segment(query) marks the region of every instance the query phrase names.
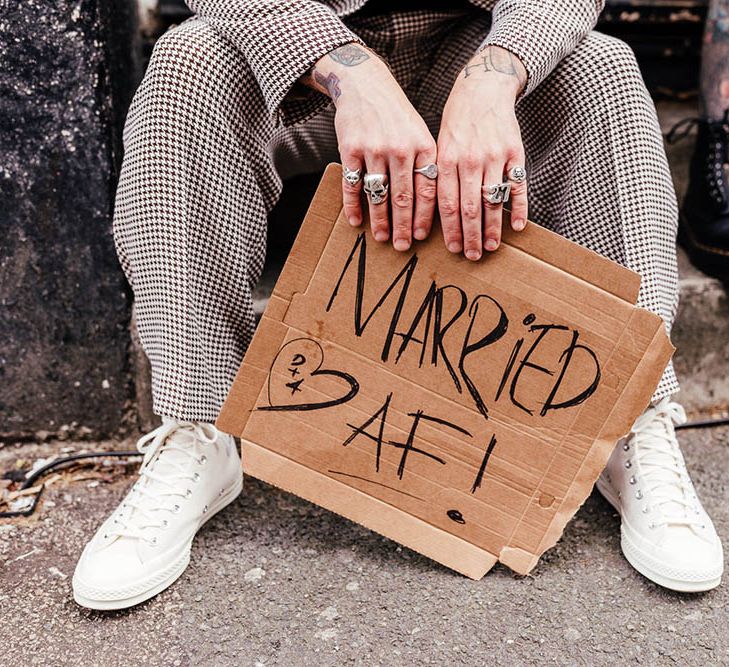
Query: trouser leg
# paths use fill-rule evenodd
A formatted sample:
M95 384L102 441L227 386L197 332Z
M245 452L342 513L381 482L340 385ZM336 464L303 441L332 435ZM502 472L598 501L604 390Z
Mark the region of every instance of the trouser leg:
M669 333L675 316L678 298L676 251L677 208L675 195L654 106L645 87L632 51L622 41L597 33L591 33L517 109L528 161L530 196L530 217L560 234L624 265L640 274L642 279L638 305L661 315ZM678 385L673 366L669 364L653 397L654 401L676 393Z
M331 119L313 123L310 130L319 138L313 142L305 132L279 133L268 116L261 94L244 58L201 20L189 20L159 39L145 77L130 108L124 135L125 155L116 199L114 235L122 265L133 288L140 338L151 363L155 413L188 420L209 421L215 420L255 328L252 289L261 274L265 253L267 215L281 192L281 179L273 161L275 151L283 152L290 172L297 159L315 169L332 155L321 148L333 144Z

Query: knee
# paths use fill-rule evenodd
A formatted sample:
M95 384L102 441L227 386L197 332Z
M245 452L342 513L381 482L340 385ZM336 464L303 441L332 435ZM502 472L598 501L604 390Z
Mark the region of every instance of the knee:
M200 87L215 81L213 77L227 46L219 43L219 38L208 24L200 20L194 19L170 29L158 39L152 53L145 77L145 83L172 88L178 92Z
M642 96L646 95L645 85L634 53L631 47L620 39L592 31L564 62L573 86L584 96L585 91L593 92L603 98L616 100L625 99L636 93Z
M585 45L590 51L591 59L595 66L606 73L613 75L635 71L639 71L634 51L627 43L617 38L597 32L592 32L585 38Z

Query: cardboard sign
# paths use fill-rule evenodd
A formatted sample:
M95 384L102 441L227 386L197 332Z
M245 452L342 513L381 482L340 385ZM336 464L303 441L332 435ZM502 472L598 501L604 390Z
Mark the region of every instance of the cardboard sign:
M447 252L438 229L406 254L373 240L367 225L352 229L342 214L340 165L329 165L218 420L218 427L241 438L245 472L336 512L471 577L480 579L498 560L519 573L527 573L560 536L566 524L588 496L613 447L645 408L673 351L660 317L634 306L640 282L637 274L533 224L517 235L505 221L503 246L476 263Z

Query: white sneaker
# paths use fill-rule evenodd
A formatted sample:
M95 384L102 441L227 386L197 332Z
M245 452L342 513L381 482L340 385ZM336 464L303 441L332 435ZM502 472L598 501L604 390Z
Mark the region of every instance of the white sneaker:
M189 564L192 540L204 523L238 496L242 487L242 472L240 460L233 438L220 432L211 424L181 422L165 417L161 426L141 438L136 446L144 455L139 477L119 506L100 527L81 555L73 577L74 600L82 606L105 610L126 608L147 600L171 585Z
M621 546L624 556L636 570L657 584L676 591L693 592L709 590L719 585L723 569L723 554L722 545L711 520L700 503L688 474L675 434L674 425L686 422L685 412L680 405L666 398L639 417L627 438L619 443L597 483L597 488L621 515Z

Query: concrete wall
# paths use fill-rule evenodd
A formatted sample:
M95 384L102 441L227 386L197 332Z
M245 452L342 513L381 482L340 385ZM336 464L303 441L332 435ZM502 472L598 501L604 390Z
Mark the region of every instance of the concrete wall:
M111 230L111 210L121 150L121 125L138 72L134 59L134 5L128 0L25 0L21 2L0 0L0 257L0 436L18 438L44 431L54 434L78 431L101 437L122 429L134 396L128 362L130 297L114 251Z

